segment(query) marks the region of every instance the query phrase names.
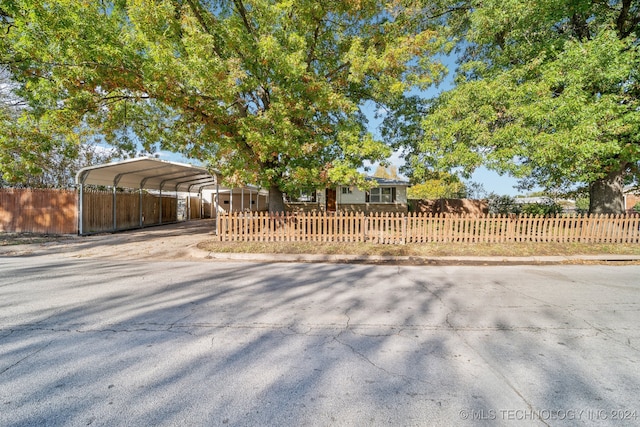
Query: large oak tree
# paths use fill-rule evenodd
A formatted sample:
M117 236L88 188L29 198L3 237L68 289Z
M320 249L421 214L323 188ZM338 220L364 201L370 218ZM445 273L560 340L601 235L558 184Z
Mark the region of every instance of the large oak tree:
M460 64L454 88L435 99L418 121L405 110L399 109L402 120L395 116L389 135L405 138L411 148L408 156L416 174L433 169L453 170L457 167L468 173L481 165L521 178L523 183L565 190L581 184L589 188L592 213L623 213L623 185L638 179L640 155L640 67L639 46L640 2L629 0L477 0L443 1L437 6L444 12L438 19L460 51Z
M47 144L77 145L82 138L97 137L129 153L140 143L148 152L158 148L176 151L207 163L221 172L229 184L255 183L270 189L271 210L283 210L282 193L294 186L319 186L337 182L363 183L357 170L365 160L377 161L386 158L390 149L367 132L367 121L362 109L364 105L377 106L399 101L411 86L425 87L441 76L443 68L429 59L437 48L437 35L428 29L412 1L333 0L0 0L1 30L0 61L7 66L20 89L16 93L30 104L20 121L31 125L19 139L0 139L14 144L12 168L19 168L29 157L47 149ZM42 142L50 135L66 136Z

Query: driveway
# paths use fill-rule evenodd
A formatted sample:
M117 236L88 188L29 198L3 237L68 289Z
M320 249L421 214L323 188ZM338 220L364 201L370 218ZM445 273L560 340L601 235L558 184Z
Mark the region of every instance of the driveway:
M293 425L416 425L637 425L640 408L640 266L535 266L517 267L399 266L152 261L79 258L50 254L0 257L0 426L62 425Z
M117 260L202 260L207 256L206 252L197 249L197 244L205 240L215 238L215 220L195 220L122 232L82 236L70 236L51 242L39 244L0 246L0 255L19 256L46 255L55 255L76 258L107 258Z

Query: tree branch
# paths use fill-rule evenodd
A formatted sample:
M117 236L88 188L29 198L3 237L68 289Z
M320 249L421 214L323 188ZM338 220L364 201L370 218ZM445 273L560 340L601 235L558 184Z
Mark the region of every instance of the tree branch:
M250 35L254 37L255 39L255 32L251 24L248 19L247 15L247 11L242 1L243 0L234 0L234 4L236 5L236 8L242 19L245 27Z
M215 38L217 36L210 27L205 18L200 7L199 8L200 4L195 2L194 0L186 0L189 6L197 20L202 27L205 32ZM214 52L219 58L224 58L222 51L216 42L213 47Z
M311 72L311 65L315 57L315 49L317 45L320 31L321 27L322 20L320 19L317 24L314 30L313 35L313 42L310 47L306 60L307 66L307 72Z
M616 21L616 25L618 32L619 36L623 37L622 36L624 32L624 25L627 19L628 15L631 5L631 0L622 0L622 7Z
M345 69L351 66L351 62L347 61L335 69L324 75L325 79L329 80L331 79L340 72Z

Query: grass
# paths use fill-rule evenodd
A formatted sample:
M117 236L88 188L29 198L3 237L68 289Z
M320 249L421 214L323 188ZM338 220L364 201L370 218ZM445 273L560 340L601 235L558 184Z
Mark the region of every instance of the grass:
M366 255L409 256L557 256L611 254L640 255L640 244L598 244L574 243L433 243L398 245L390 245L359 243L292 242L221 242L213 240L209 240L199 243L198 248L208 251L219 253L258 253L281 254L329 254Z

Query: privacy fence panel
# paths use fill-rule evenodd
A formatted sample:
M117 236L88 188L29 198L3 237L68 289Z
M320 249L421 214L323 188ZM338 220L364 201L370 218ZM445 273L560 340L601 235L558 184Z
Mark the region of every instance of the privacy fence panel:
M0 232L26 232L48 234L72 234L77 232L77 192L73 190L31 189L0 189Z
M116 221L114 225L114 195L112 191L93 191L85 189L83 195L83 233L86 234L124 230L145 226L160 224L160 211L162 210L162 223L168 223L177 221L177 197L162 196L162 209L160 207L161 200L159 196L146 193L132 192L128 193L120 192L115 193L115 211Z
M547 217L540 216L490 215L475 216L437 215L419 213L405 214L382 213L367 215L360 213L328 213L306 212L272 214L264 212L220 214L218 236L221 241L276 241L343 242L367 242L385 244L465 242L470 243L530 242L549 242L566 243L573 242L596 243L640 243L640 215L582 215Z

